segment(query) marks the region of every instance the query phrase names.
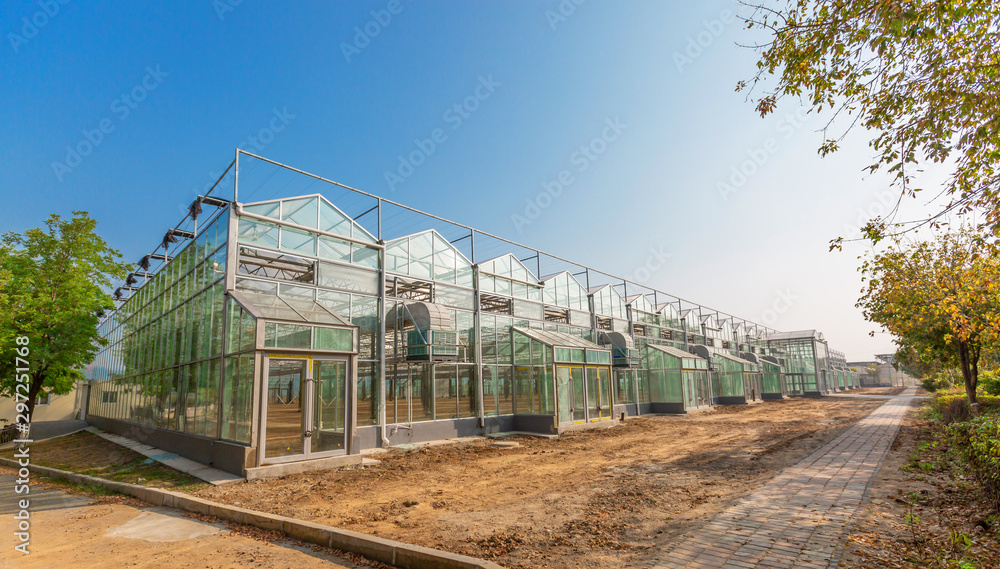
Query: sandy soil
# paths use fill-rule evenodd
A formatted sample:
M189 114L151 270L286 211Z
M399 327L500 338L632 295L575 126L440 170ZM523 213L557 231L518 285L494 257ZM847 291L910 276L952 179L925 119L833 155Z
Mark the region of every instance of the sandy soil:
M266 532L232 524L222 533L178 541L157 542L114 536L110 534L142 513L141 507L150 506L134 499L107 498L91 506L56 509L32 513L30 555L13 550L13 538L8 539L8 545L0 550L0 566L21 569L49 569L57 567L127 567L155 569L166 567L181 569L241 569L245 567L315 569L358 566L348 560L332 555L331 550L283 540L272 532ZM4 516L5 521L0 527L10 529L10 516ZM386 567L361 559L363 565Z
M642 417L613 428L565 435L557 439L516 438L519 448L503 449L482 441L376 455L383 462L376 467L294 475L283 478L200 490L197 495L217 501L313 521L398 540L491 559L507 567L597 568L635 566L657 559L660 549L674 536L700 524L840 432L881 404L879 400L797 399L740 407L727 407L686 416Z

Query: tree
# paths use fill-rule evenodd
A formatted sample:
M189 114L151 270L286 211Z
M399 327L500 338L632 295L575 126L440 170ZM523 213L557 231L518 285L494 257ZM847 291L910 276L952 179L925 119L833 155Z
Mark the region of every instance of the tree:
M95 233L96 223L85 211L74 211L72 219L66 220L55 214L46 220L46 229L33 228L23 234L5 233L0 240L0 353L0 396L17 398L14 351L18 348L17 338L27 338L30 383L26 403L29 422L39 394L67 394L83 376L83 367L92 361L98 349L107 343L97 332L98 313L113 308L112 297L106 292L115 280L121 280L128 273L128 265L120 262L121 255L110 247Z
M934 241L906 243L899 238L883 252L865 260L860 269L866 284L858 304L870 321L881 324L893 334L900 353L911 353L927 364L956 365L961 369L967 396L971 404L975 404L979 364L982 355L1000 344L1000 257L981 253L980 238L973 229L963 228L953 232L941 232Z
M869 363L865 368L865 373L868 375L878 379L879 373L879 366L873 363Z
M858 124L874 134L870 141L876 160L866 168L872 172L887 167L903 197L921 190L910 183L923 162L948 163L954 167L942 192L949 200L927 223L949 212L984 211L984 224L1000 231L1000 96L1000 4L994 0L786 0L771 6L746 4L753 10L745 19L748 28L763 29L769 40L753 46L760 54L755 76L737 85L737 90L745 90L762 117L774 111L780 99L791 96L805 101L812 111L832 110L819 151L822 156L835 151L846 133ZM899 231L890 227L894 212L868 222L862 233L874 242ZM773 75L778 82L755 95L753 91L760 82ZM831 241L831 249L841 247L842 237Z

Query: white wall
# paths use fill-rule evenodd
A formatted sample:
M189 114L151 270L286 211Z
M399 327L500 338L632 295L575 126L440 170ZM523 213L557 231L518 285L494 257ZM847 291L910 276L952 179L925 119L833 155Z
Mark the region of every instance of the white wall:
M80 384L69 393L62 396L50 395L48 405L35 405L32 422L74 420L79 418L82 401L82 395L85 389L80 388L85 384ZM16 416L15 407L16 403L14 398L0 398L0 419L7 419L7 424L15 422Z

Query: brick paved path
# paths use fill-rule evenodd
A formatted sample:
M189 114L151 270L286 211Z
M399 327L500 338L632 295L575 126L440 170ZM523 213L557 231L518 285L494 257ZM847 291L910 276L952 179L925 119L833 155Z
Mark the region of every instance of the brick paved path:
M835 565L837 549L843 538L847 523L862 503L867 487L887 453L917 388L909 388L900 395L891 399L836 438L787 469L759 489L700 528L675 540L673 545L655 565L653 569L674 569L827 568Z

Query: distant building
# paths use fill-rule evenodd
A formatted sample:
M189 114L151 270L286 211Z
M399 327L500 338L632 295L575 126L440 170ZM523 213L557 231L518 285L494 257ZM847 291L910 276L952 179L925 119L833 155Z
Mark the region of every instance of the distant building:
M917 385L919 381L902 370L898 370L892 365L894 358L894 354L877 354L875 360L846 363L848 367L854 367L860 375L860 382L862 387L884 387ZM867 373L867 367L874 364L879 369L875 375Z

